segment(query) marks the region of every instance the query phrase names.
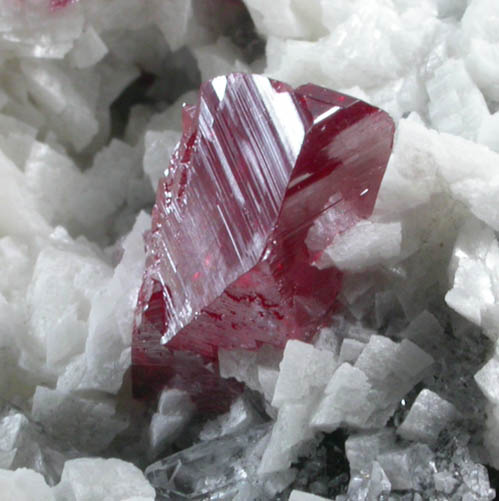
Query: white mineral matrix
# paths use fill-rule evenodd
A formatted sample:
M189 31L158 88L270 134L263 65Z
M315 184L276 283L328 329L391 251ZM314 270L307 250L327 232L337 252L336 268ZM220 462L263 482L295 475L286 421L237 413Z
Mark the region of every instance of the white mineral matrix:
M499 464L499 312L499 8L497 0L0 0L0 501L75 501L180 499L237 500L494 500ZM219 372L246 385L225 415L202 417L186 392L167 387L153 404L131 398L130 349L136 302L144 271L144 234L149 228L156 186L181 135L182 103L196 104L199 83L229 72L261 73L296 87L308 82L354 96L388 112L396 124L395 143L372 217L341 233L323 253L317 267L335 266L345 273L336 316L310 343L289 340L283 352L266 345L257 351L221 350L218 355ZM312 246L337 220L325 217L315 222L307 237Z

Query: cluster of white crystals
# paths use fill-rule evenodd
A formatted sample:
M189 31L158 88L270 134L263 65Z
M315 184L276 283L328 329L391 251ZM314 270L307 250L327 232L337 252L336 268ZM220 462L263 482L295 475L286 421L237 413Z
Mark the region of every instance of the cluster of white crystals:
M485 465L499 469L499 204L499 3L495 0L131 0L0 0L0 491L2 500L70 501L192 499L373 501L379 499L494 499ZM194 102L199 81L233 71L257 71L295 85L310 82L352 94L388 111L397 125L394 148L372 217L339 236L325 252L317 266L336 266L346 274L334 323L317 334L312 345L290 340L283 353L264 345L258 352L220 351L220 374L244 382L248 389L223 416L201 423L187 393L165 389L154 412L130 397L130 349L134 310L144 266L143 234L149 227L155 187L180 136L181 102ZM309 242L333 221L319 219L308 235ZM340 457L345 466L330 467Z

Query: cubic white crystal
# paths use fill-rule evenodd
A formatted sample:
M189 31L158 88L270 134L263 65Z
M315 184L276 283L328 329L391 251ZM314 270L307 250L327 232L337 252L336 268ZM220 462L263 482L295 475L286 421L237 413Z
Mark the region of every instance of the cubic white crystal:
M494 204L497 198L499 173L496 167L499 163L499 155L484 146L476 144L459 137L441 134L441 148L438 152L439 173L448 185L452 197L461 202L478 218L497 231L499 230L499 214Z
M286 38L302 38L306 36L307 32L306 23L298 17L296 12L291 4L291 0L278 0L277 2L269 3L262 0L248 0L246 3L258 30L266 36L271 35ZM318 2L313 0L312 5Z
M159 179L163 176L166 169L165 159L170 158L172 153L180 138L180 134L176 131L148 131L145 135L145 152L143 162L145 173L149 176L151 184L154 190L156 189Z
M497 339L498 333L495 323L496 308L499 301L499 291L497 271L499 262L499 247L493 231L485 225L471 217L461 230L454 249L453 258L451 262L451 271L453 275L453 287L445 297L446 303L469 320L478 325L483 325L487 334L493 339Z
M32 282L28 290L28 304L31 314L30 351L37 356L45 358L49 367L56 367L67 362L70 357L83 351L88 331L88 318L81 313L89 310L92 297L110 275L111 269L94 255L83 247L77 247L70 250L59 244L58 247L47 246L39 255L34 269ZM71 336L66 335L71 331Z
M466 62L469 72L488 98L494 100L499 98L499 87L497 83L497 77L499 74L499 55L497 51L497 4L490 0L475 0L469 5L464 14L462 20L462 28L469 50L466 56Z
M262 346L258 352L257 357L257 376L259 384L265 398L266 402L272 402L273 397L279 376L279 365L283 357L282 351L271 346Z
M314 389L320 389L324 387L337 367L337 360L333 353L315 348L309 344L294 340L289 340L285 347L283 359L280 365L280 370L272 402L272 406L279 407L285 402L298 401L311 394Z
M325 501L327 498L304 492L303 491L293 490L290 495L289 497L289 501Z
M5 501L31 501L35 499L41 501L57 501L50 487L45 482L43 478L40 474L28 469L22 468L15 471L9 471L0 469L0 490L2 497Z
M386 475L392 484L393 489L402 490L413 489L413 479L414 473L412 467L410 456L407 450L394 450L378 455L377 459Z
M268 443L258 469L259 474L264 475L271 473L284 471L288 469L293 461L295 461L301 448L307 441L312 439L314 434L309 425L310 415L314 405L308 398L301 402L296 402L286 403L281 406Z
M73 146L77 151L81 151L98 132L98 123L95 117L95 112L97 103L99 79L96 74L86 79L80 74L71 74L69 70L64 71L54 63L44 63L23 61L22 70L26 77L29 88L29 92L38 105L44 110L51 128L58 134L61 140Z
M452 421L458 418L459 414L453 405L430 390L424 389L419 393L403 423L398 427L397 432L404 439L432 444L436 441L441 430L445 429Z
M498 138L499 128L499 113L496 112L483 120L479 129L477 133L477 141L482 144L489 147L492 151L499 152L499 142Z
M489 360L475 375L475 380L480 388L487 398L490 401L495 405L499 405L499 361L494 357Z
M394 258L400 254L401 241L401 227L400 223L374 223L366 221L367 222L361 222L345 232L334 240L333 244L326 249L325 253L330 259L333 265L342 270L349 270L354 271L371 267L380 264L386 263L390 258ZM322 258L320 263L324 263L324 258Z
M376 335L371 337L365 348L356 360L355 367L360 370L372 381L382 381L386 379L393 370L393 365L396 360L399 347L396 343L383 336Z
M256 368L257 353L243 350L229 350L219 349L218 355L220 375L225 378L229 378L232 377L241 382L244 382L249 388L259 391L261 388L258 378L257 367Z
M381 466L377 461L373 461L368 486L366 501L375 501L379 499L381 495L386 494L391 492L392 485L386 474Z
M365 347L365 343L363 343L354 339L346 339L342 342L339 357L339 363L348 362L354 364L362 351Z
M262 419L247 399L243 397L238 397L232 404L228 413L222 415L215 419L210 421L204 425L199 435L200 440L210 440L230 435L238 434L250 428L262 423Z
M433 475L434 482L436 490L448 495L450 495L455 488L458 481L450 472L438 472Z
M176 389L165 389L161 394L159 399L157 412L152 417L149 430L149 438L151 449L154 454L161 450L161 448L175 440L189 422L195 410L195 406L187 393Z
M229 73L233 71L250 72L250 68L240 60L241 56L238 57L236 49L228 39L224 38L219 38L215 44L197 48L194 51L203 80L206 81L221 75Z
M108 50L105 44L92 26L88 26L80 37L75 43L73 48L68 57L72 64L77 68L85 68L90 67L96 64L107 54Z
M413 342L429 354L437 353L441 347L443 342L444 330L435 316L426 310L419 315L411 321L411 322L400 334L401 337L408 339Z
M325 394L311 420L311 425L317 430L332 432L342 424L354 427L363 427L374 410L376 405L370 396L371 386L364 372L344 362L335 372L326 387Z
M435 149L439 147L437 135L415 120L405 119L399 121L395 137L394 146L382 185L376 202L375 213L383 215L405 211L426 203L430 200L431 194L438 189L436 174L438 165L434 153ZM403 193L403 198L399 195Z
M428 81L426 87L430 98L429 111L432 124L437 130L458 135L471 139L476 139L476 132L485 118L489 116L487 105L483 96L468 74L463 61L451 60L447 61L436 70L433 78Z
M154 489L145 478L143 473L133 464L114 458L109 459L93 458L83 458L66 461L61 480L54 490L57 500L72 499L76 501L89 501L93 499L105 499L111 501L123 501L137 499L144 501L153 501L156 495Z
M393 429L386 428L380 431L374 432L353 434L349 436L345 443L345 450L350 466L351 472L369 472L372 462L381 454L394 448L396 437Z

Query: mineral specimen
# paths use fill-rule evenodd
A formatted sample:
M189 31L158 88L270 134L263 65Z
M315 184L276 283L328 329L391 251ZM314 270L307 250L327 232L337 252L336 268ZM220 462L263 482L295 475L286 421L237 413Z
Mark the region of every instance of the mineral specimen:
M371 213L391 150L394 124L385 112L351 97L310 84L293 89L286 84L258 75L231 74L215 78L202 85L197 106L185 106L183 113L183 136L159 185L152 217L152 230L146 235L147 263L136 312L133 346L133 371L135 392L138 396L157 391L169 381L176 387L189 390L194 397L208 387L212 392L217 388L216 375L209 366L204 368L204 376L195 375L195 359L208 363L217 361L218 349L255 349L266 343L282 348L288 339L307 340L332 312L341 284L341 273L333 267L321 269L313 265L334 237ZM326 215L329 223L319 237L307 238L315 221Z

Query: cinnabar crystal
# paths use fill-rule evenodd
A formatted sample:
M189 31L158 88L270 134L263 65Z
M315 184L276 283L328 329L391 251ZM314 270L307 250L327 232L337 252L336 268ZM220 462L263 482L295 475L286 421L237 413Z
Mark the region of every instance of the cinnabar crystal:
M166 384L186 389L199 400L207 389L211 399L225 392L216 376L217 349L255 349L265 342L282 348L288 339L308 340L329 318L341 285L341 273L334 268L318 269L313 263L337 234L371 214L392 146L394 126L389 116L381 110L357 99L310 84L293 89L286 84L259 75L231 74L218 77L202 85L197 106L184 106L182 138L159 185L152 217L152 229L146 237L147 258L146 269L137 307L133 340L133 376L135 393L140 396L156 391ZM318 249L316 239L313 251L307 247L306 238L312 224L326 211L333 211L335 224L326 229Z

